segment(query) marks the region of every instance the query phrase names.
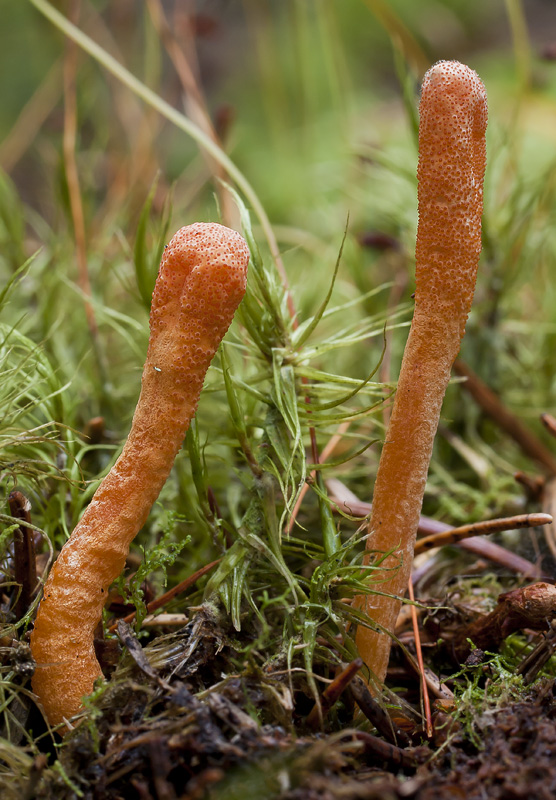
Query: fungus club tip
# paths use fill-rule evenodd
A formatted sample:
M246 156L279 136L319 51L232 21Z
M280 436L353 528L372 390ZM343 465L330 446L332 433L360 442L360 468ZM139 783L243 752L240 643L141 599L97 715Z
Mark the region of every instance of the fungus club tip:
M470 86L473 85L479 87L484 91L483 83L477 72L468 66L455 60L440 60L430 67L424 75L422 87L424 91L429 83L436 85L443 82L448 86L451 84L459 84L463 81Z
M443 101L456 102L474 116L475 135L479 136L484 135L487 123L487 100L485 87L477 72L466 65L456 61L443 60L436 63L425 73L422 84L420 113L422 116L423 102L426 104L429 95L433 95L438 103Z
M483 182L486 159L485 134L487 122L487 105L485 88L477 73L457 61L440 61L425 74L420 104L418 187L419 211L416 256L416 305L430 304L432 310L450 320L460 319L459 329L462 336L466 316L470 309L481 245L481 221L483 202Z

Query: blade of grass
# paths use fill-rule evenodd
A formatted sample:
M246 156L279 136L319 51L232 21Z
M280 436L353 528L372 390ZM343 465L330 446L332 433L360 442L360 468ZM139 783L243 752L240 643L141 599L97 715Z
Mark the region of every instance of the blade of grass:
M342 240L328 291L320 307L308 326L304 330L298 340L293 342L298 350L300 349L319 324L326 310L332 294L341 261L343 251L348 229L349 221L349 216L348 216Z

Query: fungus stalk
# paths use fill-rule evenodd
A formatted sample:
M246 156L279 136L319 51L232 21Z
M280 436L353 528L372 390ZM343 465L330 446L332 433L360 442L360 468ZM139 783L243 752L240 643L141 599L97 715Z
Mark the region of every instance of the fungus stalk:
M150 335L140 394L129 436L117 461L95 493L92 500L55 563L48 578L31 637L32 654L37 664L32 685L52 726L65 721L81 709L83 697L91 693L96 679L103 676L93 648L94 630L99 623L110 585L123 570L130 544L144 523L168 476L196 408L207 370L244 294L249 251L244 239L236 232L217 224L199 223L179 230L164 251L154 292L150 316Z
M444 61L435 65L425 74L420 104L418 184L419 223L417 233L415 311L403 358L393 409L379 463L368 530L367 549L376 555L388 554L369 578L369 587L386 594L361 596L355 600L382 633L359 626L356 639L360 655L370 670L372 679L382 683L386 675L392 634L410 575L417 530L428 470L443 399L454 361L458 353L472 301L481 246L481 224L486 147L487 102L483 84L475 72L460 63ZM372 560L368 552L366 564Z

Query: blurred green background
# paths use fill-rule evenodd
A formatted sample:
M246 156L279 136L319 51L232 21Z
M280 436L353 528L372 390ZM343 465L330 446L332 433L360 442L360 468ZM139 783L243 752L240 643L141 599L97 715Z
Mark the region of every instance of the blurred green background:
M556 6L547 0L235 0L82 2L57 3L64 16L77 15L79 27L174 108L194 114L199 97L225 150L255 189L272 225L301 319L314 312L328 286L348 216L348 233L333 303L355 303L341 320L346 326L370 315L409 322L417 216L415 124L419 82L426 68L440 58L463 60L480 73L489 94L488 164L485 191L484 248L475 303L462 355L517 414L539 430L538 413L556 408L555 178L556 146ZM86 325L63 141L68 105L63 75L68 46L62 34L27 1L0 0L0 163L6 174L0 195L0 276L5 282L25 257L42 248L3 317L46 348L61 380L72 380L70 423L83 430L91 416L102 415L117 439L124 435L133 408L147 335L146 314L134 273L133 256L149 191L153 193L144 235L153 277L157 244L165 232L198 219L218 219L218 184L195 142L135 96L86 53L76 52L75 166L84 215L84 249L100 335L94 342ZM474 447L484 461L469 459L441 441L436 449L451 472L432 471L430 487L441 486L435 502L450 503L463 479L462 502L448 508L452 520L467 516L470 483L482 489L471 505L479 516L494 511L502 503L512 472L522 459L514 445L494 430L458 389L449 388L443 420ZM369 373L380 357L382 342L378 336L329 355L319 367L359 380ZM379 378L394 384L405 337L403 329L390 335L389 359ZM320 336L339 332L339 324L324 320ZM359 303L358 298L386 283L395 285ZM375 453L359 467L363 476L374 470ZM254 219L256 237L268 259L263 230Z

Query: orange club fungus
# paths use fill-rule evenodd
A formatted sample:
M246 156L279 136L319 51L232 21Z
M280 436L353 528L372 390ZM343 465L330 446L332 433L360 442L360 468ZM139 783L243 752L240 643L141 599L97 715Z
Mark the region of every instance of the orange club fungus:
M144 523L168 476L197 406L207 370L245 292L249 249L239 233L215 223L197 223L179 230L165 249L153 295L150 317L150 335L140 394L128 438L117 461L98 488L84 514L57 558L48 578L31 637L32 654L37 664L32 685L52 726L67 720L82 708L82 698L92 692L95 680L103 676L92 645L94 630L99 623L110 585L123 570L130 544Z
M370 670L372 682L378 684L384 680L388 663L392 635L411 571L417 529L431 455L444 395L459 348L472 302L481 247L481 225L486 148L487 102L483 83L474 71L458 62L442 61L433 66L424 77L419 111L418 222L416 253L416 283L414 316L405 349L393 408L380 459L375 485L366 546L373 554L385 555L369 579L369 586L382 593L356 597L355 604L365 612L375 630L359 625L356 638L359 653ZM368 553L365 560L369 563L372 555Z

